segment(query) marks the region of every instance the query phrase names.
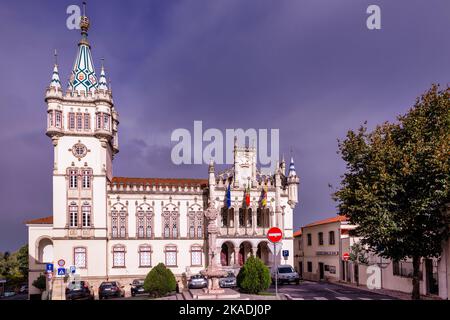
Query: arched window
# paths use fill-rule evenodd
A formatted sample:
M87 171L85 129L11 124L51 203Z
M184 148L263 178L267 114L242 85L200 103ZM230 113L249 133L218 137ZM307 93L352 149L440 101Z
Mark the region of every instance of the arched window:
M74 265L78 268L86 268L87 264L87 249L84 247L75 247L74 250Z
M128 223L127 218L128 220L127 207L121 203L117 203L111 207L111 234L112 238L126 238L128 235Z
M142 205L137 208L136 216L137 226L137 237L140 238L149 238L149 239L153 237L153 209L149 206L145 204Z
M178 212L176 211L169 212L167 211L162 213L163 219L163 234L164 238L177 238L179 233L179 225Z
M115 211L111 211L111 216L112 216L111 220L112 222L111 226L112 230L112 236L113 238L117 238L118 236L118 212L114 210Z
M190 211L188 215L189 236L191 238L203 238L203 225L204 221L203 216L203 212L201 211Z
M125 246L121 245L117 245L113 247L113 267L118 268L125 267L125 257L126 251Z
M151 267L151 255L152 251L150 246L148 245L143 245L139 247L139 266L142 267Z
M127 226L126 225L126 212L124 211L120 211L119 216L119 235L121 238L125 238L127 233L126 230Z

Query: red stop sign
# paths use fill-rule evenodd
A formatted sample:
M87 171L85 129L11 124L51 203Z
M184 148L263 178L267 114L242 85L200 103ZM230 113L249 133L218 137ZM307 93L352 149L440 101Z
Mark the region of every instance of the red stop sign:
M273 227L269 229L267 235L268 240L273 243L279 242L282 238L282 233L281 229L280 229L276 227Z
M343 253L343 259L344 261L348 261L350 256L348 252L344 252L346 253Z

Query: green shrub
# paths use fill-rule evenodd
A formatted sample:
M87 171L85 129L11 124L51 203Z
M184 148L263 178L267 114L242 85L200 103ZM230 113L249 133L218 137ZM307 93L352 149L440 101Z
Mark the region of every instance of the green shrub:
M46 290L46 283L47 279L46 278L42 273L37 279L33 281L32 285L38 289L42 292L42 291Z
M263 291L267 290L269 288L271 281L270 271L268 267L258 258L252 256L247 259L245 263L240 270L237 279L237 283L239 288L244 292L252 294L256 294Z
M144 282L144 289L151 295L157 297L161 297L167 295L167 294L176 290L176 279L174 275L170 269L166 268L163 263L160 263L152 269L148 274Z

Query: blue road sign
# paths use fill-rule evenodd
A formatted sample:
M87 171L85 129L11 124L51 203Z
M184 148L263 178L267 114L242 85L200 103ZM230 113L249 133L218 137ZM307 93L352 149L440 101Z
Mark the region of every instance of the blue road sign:
M47 263L46 266L46 271L49 272L53 272L54 270L54 265L50 263Z
M64 268L58 268L57 273L58 276L64 276L66 273L66 269Z
M289 250L283 250L282 253L283 258L284 257L288 257L289 255Z
M76 272L76 266L70 266L70 270L69 268L71 274L75 274Z

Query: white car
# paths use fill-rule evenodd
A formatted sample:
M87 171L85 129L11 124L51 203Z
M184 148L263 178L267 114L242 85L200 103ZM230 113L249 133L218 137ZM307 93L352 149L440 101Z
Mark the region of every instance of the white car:
M277 267L278 275L277 273L278 283L280 284L285 283L289 283L293 282L297 284L299 284L300 280L300 277L298 273L289 265L281 265ZM275 282L275 272L272 268L272 281Z

